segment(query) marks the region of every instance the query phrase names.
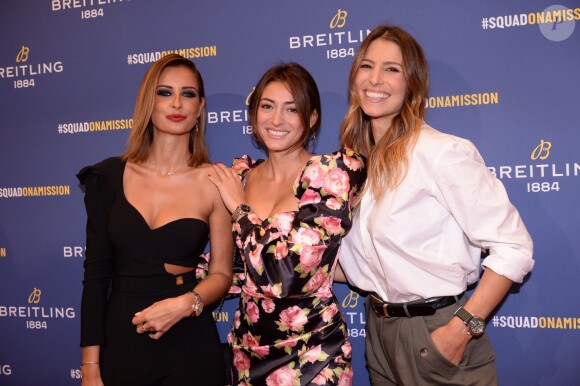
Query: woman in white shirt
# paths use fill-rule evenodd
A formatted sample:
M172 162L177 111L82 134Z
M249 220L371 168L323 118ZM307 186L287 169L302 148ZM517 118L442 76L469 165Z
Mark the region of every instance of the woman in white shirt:
M532 241L515 207L510 203L503 185L491 174L474 145L467 140L439 132L423 122L429 81L427 64L422 49L415 39L401 28L385 25L374 29L363 42L354 60L349 77L350 105L341 129L341 144L368 157L368 179L364 192L360 197L351 232L343 241L339 259L348 281L355 286L371 293L367 300L367 359L372 385L450 384L497 384L494 351L484 330L485 320L507 293L513 282L520 283L533 266ZM468 300L464 293L467 287L479 280L482 249L489 249L489 254L483 262L485 270L472 296Z

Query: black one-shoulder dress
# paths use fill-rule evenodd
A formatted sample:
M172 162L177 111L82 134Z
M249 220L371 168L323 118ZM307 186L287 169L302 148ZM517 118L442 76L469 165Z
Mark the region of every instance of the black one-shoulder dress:
M126 199L123 188L124 161L115 157L82 169L77 176L85 188L85 204L87 212L87 236L85 268L81 315L81 346L101 345L100 367L104 385L224 385L225 368L220 339L211 312L207 309L199 317L182 319L157 341L145 334L139 335L131 321L135 313L160 300L181 295L195 287L197 280L195 271L177 276L167 272L163 264L167 263L196 268L208 241L209 228L206 222L193 218L179 219L152 230L141 214Z

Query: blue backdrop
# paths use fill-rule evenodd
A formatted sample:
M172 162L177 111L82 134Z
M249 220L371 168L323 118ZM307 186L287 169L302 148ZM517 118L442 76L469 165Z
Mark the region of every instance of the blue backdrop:
M477 145L490 168L505 185L535 241L536 266L524 286L516 286L490 319L488 333L496 347L500 382L504 385L570 385L578 383L580 344L580 279L578 176L580 61L579 1L527 1L327 0L194 2L187 0L2 0L0 10L0 385L63 385L80 383L79 315L86 216L75 174L81 167L122 152L128 136L137 88L149 63L171 51L194 59L205 79L209 122L207 136L213 161L229 162L241 154L264 156L252 146L247 118L247 98L262 72L281 61L297 61L306 67L317 80L322 96L323 125L316 152L333 151L338 145L339 126L347 105L347 75L356 49L369 30L383 21L399 25L413 34L426 50L432 76L427 121L437 129L468 138ZM361 298L343 285L336 285L354 347L355 385L369 385L364 363L364 312ZM231 326L236 301L229 301L216 317L222 337Z

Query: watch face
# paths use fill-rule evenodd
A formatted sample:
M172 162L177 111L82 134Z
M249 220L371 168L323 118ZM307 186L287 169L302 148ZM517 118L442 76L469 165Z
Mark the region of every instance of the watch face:
M468 326L471 334L475 336L482 335L485 329L485 324L484 320L478 317L473 317L470 321Z
M240 210L244 213L248 213L251 212L251 209L249 205L245 204L241 204L240 206Z

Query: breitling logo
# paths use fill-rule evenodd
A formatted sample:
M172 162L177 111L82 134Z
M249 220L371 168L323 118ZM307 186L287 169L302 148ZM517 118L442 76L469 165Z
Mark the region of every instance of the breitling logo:
M349 294L343 299L342 306L344 308L355 308L358 304L358 303L360 296L359 294L351 290Z
M551 142L545 141L542 139L537 147L535 147L531 154L531 159L534 160L540 159L541 160L547 159L549 157L552 144Z
M329 25L331 29L340 28L344 27L346 23L347 15L348 17L348 12L344 10L338 9L337 13L336 14L331 20Z
M40 301L40 299L42 292L40 289L34 288L34 289L30 294L28 298L28 303L31 304L38 304Z
M30 48L25 46L22 46L21 50L19 52L16 57L16 62L18 63L22 63L27 61L30 50Z

